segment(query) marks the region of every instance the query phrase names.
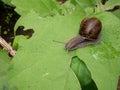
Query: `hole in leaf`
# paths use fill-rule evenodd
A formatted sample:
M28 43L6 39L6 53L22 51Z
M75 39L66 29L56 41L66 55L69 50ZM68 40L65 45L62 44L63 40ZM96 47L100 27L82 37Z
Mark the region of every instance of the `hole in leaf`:
M98 90L98 89L95 83L92 79L91 74L86 65L83 61L78 58L80 57L74 56L72 59L70 66L73 71L78 79L79 82L81 86L82 90Z
M24 30L24 26L19 26L16 31L16 35L23 35L28 37L28 38L32 37L32 36L34 32L34 30L32 29L28 29Z

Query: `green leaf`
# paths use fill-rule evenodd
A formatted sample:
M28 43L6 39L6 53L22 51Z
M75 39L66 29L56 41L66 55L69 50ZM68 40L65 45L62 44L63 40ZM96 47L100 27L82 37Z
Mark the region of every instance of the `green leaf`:
M76 56L75 55L72 59L70 66L72 70L73 70L81 85L82 89L83 90L98 90L96 85L94 81L92 79L91 74L84 62L81 60Z
M82 86L84 86L88 84L92 81L91 75L87 67L83 61L81 60L76 56L72 58L72 61L70 66L78 78L78 79Z
M61 15L65 15L64 16L72 13L72 11L73 13L76 8L76 6L69 1L64 2L66 3L60 5L61 13L62 11Z
M27 28L33 28L35 32L32 37L28 40L22 38L16 39L15 40L16 44L18 40L18 49L16 55L11 62L11 69L9 69L8 78L9 88L14 87L15 87L21 90L31 90L35 89L48 90L58 90L81 90L79 83L74 74L71 70L69 64L71 56L69 55L67 51L64 50L64 45L52 41L54 40L67 41L67 40L78 32L79 25L80 21L83 16L83 14L75 13L71 15L63 17L64 16L57 16L53 18L53 17L42 18L37 14L33 11L30 12L30 13L25 16L20 18L16 25L16 29L18 25L24 25L26 29ZM67 35L66 36L67 33L72 33ZM70 26L69 28L67 27ZM74 32L69 32L72 31Z
M11 5L11 0L2 0L4 3L13 7L14 7L12 3Z
M118 68L120 65L120 54L119 56L120 50L120 43L119 45L120 39L119 41L120 35L120 24L119 26L120 21L118 18L111 13L99 12L91 13L90 17L95 17L99 18L102 22L103 28L102 27L101 40L101 44L87 46L71 52L67 52L64 48L64 44L62 44L52 41L55 40L65 42L66 42L73 37L78 33L80 21L86 16L83 11L83 10L78 9L77 5L75 11L72 11L72 13L65 16L62 16L56 15L53 17L48 17L44 18L40 16L44 16L51 15L51 10L46 9L46 8L45 4L41 4L43 2L48 2L48 6L53 9L54 6L52 6L50 1L46 0L37 0L34 4L34 1L30 0L31 1L29 2L33 4L28 4L27 1L23 0L19 0L19 2L15 0L13 0L13 3L17 6L16 10L22 15L18 22L16 24L15 29L15 31L18 26L22 25L26 28L33 28L35 32L31 38L27 39L21 36L20 37L16 37L15 41L14 46L18 48L16 56L13 59L10 64L10 65L7 77L8 77L8 86L6 86L6 88L22 90L32 90L36 89L47 90L60 90L81 90L78 79L77 78L70 68L71 58L71 57L75 56L79 56L80 59L83 60L90 72L91 72L92 78L95 82L99 90L116 90L117 86L118 77L120 74L120 69ZM60 8L56 9L52 11L54 12ZM41 6L39 6L40 3ZM56 3L55 6L57 5Z
M104 6L106 10L111 9L115 6L118 5L120 5L120 0L108 0L105 5L106 6Z
M29 2L25 0L12 0L12 5L13 3L16 7L17 5L16 10L20 15L24 15L30 11L33 10L38 13L39 13L40 16L43 16L54 15L61 12L59 11L58 6L58 5L56 1L57 0L36 0L32 1L34 0L29 0Z
M2 50L0 50L0 90L3 90L3 86L5 85L7 81L6 77L9 65L11 59L8 55L6 51Z
M120 19L120 9L115 11L112 13Z
M77 4L82 7L86 7L84 8L89 7L95 7L96 4L100 3L100 0L72 0L70 1L74 4Z
M120 65L120 61L119 63L120 57L120 43L119 45L120 39L117 38L120 38L120 24L119 26L120 20L112 14L110 13L100 13L92 16L95 16L101 19L102 21L103 28L102 29L101 43L97 45L93 45L85 47L86 48L82 48L78 50L77 51L77 55L78 55L80 59L84 60L85 63L88 67L91 73L93 79L97 85L98 89L103 90L116 90L117 86L118 77L120 74L120 69L118 68Z

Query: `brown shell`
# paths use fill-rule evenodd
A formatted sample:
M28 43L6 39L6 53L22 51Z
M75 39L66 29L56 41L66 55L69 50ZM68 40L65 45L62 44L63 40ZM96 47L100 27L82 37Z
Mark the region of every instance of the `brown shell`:
M82 36L87 38L88 39L94 39L98 38L100 32L102 28L102 25L100 20L96 18L86 18L84 19L83 19L81 23L80 28L79 34Z

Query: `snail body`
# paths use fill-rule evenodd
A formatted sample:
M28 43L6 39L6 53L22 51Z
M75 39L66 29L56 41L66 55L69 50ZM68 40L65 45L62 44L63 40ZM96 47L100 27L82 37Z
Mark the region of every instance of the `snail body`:
M100 42L100 33L102 28L102 24L100 20L96 18L86 18L82 20L80 25L79 34L71 39L66 43L65 48L68 50L73 50L78 48L83 47L90 44L95 44L99 42Z

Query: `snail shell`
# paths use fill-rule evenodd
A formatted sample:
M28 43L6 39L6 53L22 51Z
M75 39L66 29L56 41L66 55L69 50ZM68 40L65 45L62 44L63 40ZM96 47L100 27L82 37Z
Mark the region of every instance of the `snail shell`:
M87 18L83 19L80 25L80 27L79 34L68 41L65 46L66 50L73 50L78 48L83 47L90 44L95 44L99 42L100 42L100 34L102 27L101 21L99 19L95 18Z
M81 23L80 28L80 32L79 33L80 35L89 39L94 39L98 38L100 32L102 27L101 21L99 19L95 18L89 18L87 19L88 18L84 19Z

